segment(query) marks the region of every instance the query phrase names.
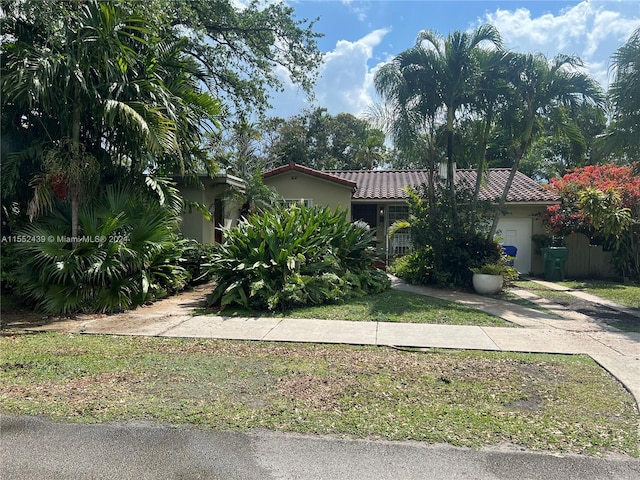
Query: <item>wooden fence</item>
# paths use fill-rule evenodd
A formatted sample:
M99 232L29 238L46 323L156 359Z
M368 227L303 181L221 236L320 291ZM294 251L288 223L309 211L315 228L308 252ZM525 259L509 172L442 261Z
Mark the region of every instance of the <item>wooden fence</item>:
M611 278L616 275L611 265L611 259L612 253L604 251L601 246L590 245L589 239L586 235L578 233L573 233L565 238L565 244L568 249L568 255L565 266L565 276L570 279L591 278Z

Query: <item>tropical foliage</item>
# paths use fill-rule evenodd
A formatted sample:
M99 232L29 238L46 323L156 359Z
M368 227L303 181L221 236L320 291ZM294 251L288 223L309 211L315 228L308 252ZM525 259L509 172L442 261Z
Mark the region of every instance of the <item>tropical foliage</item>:
M578 169L558 179L553 179L550 186L561 196L562 204L548 207L544 220L551 233L556 236L565 236L573 232L579 232L588 235L594 244L603 244L614 251L614 264L623 276L640 279L640 176L633 174L634 166L618 166L609 164L600 166L590 166Z
M491 44L495 47L501 48L501 38L494 26L484 25L470 33L456 32L444 38L432 31L424 31L419 34L415 46L401 53L377 72L374 80L376 89L386 103L385 107L377 110L377 117L399 147L411 156L418 154L416 146L424 145L429 153L425 167L431 171L430 186L427 196L430 205L434 207L433 172L436 167L434 151L438 142L436 128L436 119L440 114L444 119L444 132L446 140L447 182L451 204L451 218L456 219L454 171L454 125L459 111L464 107L469 107L475 102L482 71L489 68L489 64L481 62L477 53L483 49L482 44Z
M30 240L12 245L21 261L16 270L13 288L28 303L49 314L66 314L78 312L112 312L131 308L183 288L190 277L181 265L182 247L175 233L181 203L174 201L161 206L155 197L137 185L121 185L107 187L103 194L95 196L79 210L80 237L69 237L71 218L70 205L58 202L50 213L17 232L18 237Z
M610 125L600 144L601 152L605 155L618 157L618 159L633 162L640 158L640 137L638 127L640 123L640 82L640 27L629 38L626 43L617 50L612 57L612 69L614 73L614 80L609 89L609 96L611 104L613 117Z
M267 106L267 89L281 85L274 69L285 68L293 81L309 91L320 58L311 23L294 21L292 8L278 3L263 8L256 4L238 10L232 1L188 2L177 0L150 0L146 2L97 1L75 2L50 2L46 0L26 0L8 5L2 18L2 179L2 205L16 204L23 218L37 188L33 212L40 213L51 207L52 189L68 197L74 218L72 229L77 227L77 211L86 194L78 185L84 182L143 175L164 176L212 172L216 168L204 147L204 134L216 130L222 117L238 106L262 109ZM83 182L76 181L81 171ZM46 156L56 160L45 162Z
M385 137L382 131L372 127L367 121L359 119L350 114L344 113L332 116L323 108L317 108L312 111L305 111L286 120L275 119L264 126L272 129L267 136L269 140L265 147L265 157L276 160L277 166L293 162L319 170L371 170L384 164L386 150L385 145Z
M211 2L185 2L181 0L150 0L144 3L115 0L60 1L28 0L2 3L1 30L2 40L0 82L1 91L2 233L46 240L5 249L10 253L30 257L17 272L2 278L28 300L51 314L90 310L109 311L127 308L182 287L189 276L179 264L183 254L190 258L207 255L191 245L185 254L184 245L175 235L180 202L167 206L176 194L163 178L215 172L217 165L205 147L205 138L221 129L223 118L237 109L263 110L268 104L268 90L282 85L276 72L288 71L291 80L309 92L320 57L310 22L293 20L293 9L282 4L238 6L230 0ZM205 278L193 267L193 278Z
M428 186L422 186L422 192L409 191L410 219L411 232L414 252L396 261L392 267L394 273L412 283L436 285L446 287L472 288L472 269L486 264L498 262L501 257L501 247L493 240L488 239L486 233L489 227L493 207L485 203L480 203L477 209L459 208L456 220L452 221L450 213L442 204L448 204L448 189L440 183L439 192L436 196L436 208L430 208L425 201L425 191ZM471 190L459 189L456 192L458 204L468 204L473 194Z
M385 273L374 268L374 235L366 224L348 222L345 211L317 207L307 208L298 204L287 208L281 207L253 215L232 229L224 229L225 243L218 246L211 264L211 273L217 284L209 299L209 304L223 308L229 305L236 305L255 310L279 310L301 305L312 305L338 301L349 297L383 291L390 285Z
M193 170L204 157L198 148L203 130L214 126L222 110L221 103L200 89L200 81L204 73L192 56L185 53L180 42L164 39L158 26L151 20L117 2L70 2L23 2L22 11L6 19L4 33L12 39L3 50L2 88L3 100L3 146L3 195L21 203L26 199L15 197L20 181L35 187L35 198L31 199L31 218L52 206L50 191L70 202L72 214L71 235L78 235L78 208L93 184L107 176L162 174L178 174ZM30 9L41 5L44 10L36 13ZM25 163L32 168L30 172L24 172Z

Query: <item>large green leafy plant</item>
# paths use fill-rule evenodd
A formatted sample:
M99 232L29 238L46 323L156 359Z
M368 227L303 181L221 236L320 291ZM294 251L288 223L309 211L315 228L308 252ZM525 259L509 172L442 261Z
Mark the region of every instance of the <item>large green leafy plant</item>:
M412 283L423 284L431 284L446 287L472 288L472 268L476 268L488 263L496 263L501 257L501 248L496 241L486 238L493 207L486 202L478 202L475 210L470 208L472 195L469 189L458 188L456 192L456 210L453 216L451 212L453 203L448 196L449 192L439 184L432 209L424 200L427 196L425 191L427 187L423 185L420 191L408 191L411 217L410 224L414 251L405 257L397 260L391 268L394 273Z
M308 208L295 205L287 208L279 207L254 215L234 228L224 230L225 242L218 247L210 270L217 284L209 299L209 305L223 307L235 304L249 309L264 310L284 309L292 306L333 302L353 296L380 292L389 287L387 275L372 266L375 252L374 235L366 224L348 222L345 211L316 207Z
M138 186L129 185L107 188L79 210L79 235L77 241L71 242L69 237L71 216L68 204L59 204L49 213L17 233L17 237L30 241L15 244L16 253L23 259L15 275L15 291L38 309L50 314L65 314L77 312L110 312L131 308L184 287L189 275L180 265L181 250L175 233L179 211L179 202L172 202L168 197L162 205L157 198Z

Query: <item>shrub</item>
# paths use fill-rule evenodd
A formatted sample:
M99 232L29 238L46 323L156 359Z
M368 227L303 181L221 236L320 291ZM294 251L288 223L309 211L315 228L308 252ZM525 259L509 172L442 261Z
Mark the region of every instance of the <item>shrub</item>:
M434 266L433 249L429 246L425 246L406 255L395 259L390 268L390 272L412 284L426 284L433 283L432 278Z
M58 205L52 212L16 234L36 241L28 243L18 243L14 247L23 260L16 273L16 292L35 307L49 314L65 314L79 312L110 312L130 308L184 288L189 274L178 264L181 253L175 232L178 216L176 210L161 205L142 191L131 186L109 187L81 209L79 213L80 240L74 243L67 240L70 230L70 211L67 205Z
M181 243L181 265L189 274L188 285L197 285L211 281L211 269L207 265L211 264L214 258L215 244L202 244L195 240L191 239L184 239Z
M448 191L439 185L434 203L431 208L424 199L426 194L424 185L419 191L408 191L409 197L411 231L415 252L404 259L398 261L394 266L397 275L413 283L429 284L446 287L472 288L472 273L470 269L489 263L497 262L501 255L501 247L494 241L487 238L494 207L486 202L480 202L473 209L472 194L468 189L461 188L457 190L455 203L450 199ZM457 204L457 209L452 209L453 204Z
M15 244L8 241L3 241L0 250L0 288L2 292L12 292L16 284L16 272L21 262L21 260L15 249Z
M309 208L295 205L287 208L280 207L253 215L233 229L225 229L225 243L217 247L211 267L211 273L218 284L209 298L209 304L223 307L234 304L251 309L285 309L297 305L318 304L337 301L351 296L380 292L389 287L389 281L385 274L373 268L374 252L374 237L367 224L347 222L345 211L315 207Z
M496 263L500 258L502 249L498 243L480 235L468 233L464 236L458 236L451 238L444 238L432 247L438 254L434 256L434 267L433 283L442 286L453 286L467 288L472 288L472 273L470 269L489 263Z

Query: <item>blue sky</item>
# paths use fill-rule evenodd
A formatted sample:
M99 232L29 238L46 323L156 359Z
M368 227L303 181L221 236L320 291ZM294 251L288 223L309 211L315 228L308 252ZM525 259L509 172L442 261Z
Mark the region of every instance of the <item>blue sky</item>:
M607 88L610 56L640 24L640 0L600 1L534 1L505 0L501 1L443 0L375 0L367 1L345 0L286 0L287 4L293 7L298 18L319 19L314 30L325 35L318 41L325 58L315 90L316 100L315 105L326 107L332 115L345 111L358 116L372 103L378 101L372 82L377 69L400 52L412 46L420 30L431 29L445 35L456 30L472 29L484 23L492 23L500 31L506 47L517 52L542 52L550 58L559 53L578 55L585 61L587 71ZM289 83L284 93L276 95L273 100L274 108L268 114L286 117L296 114L309 105L304 95Z

